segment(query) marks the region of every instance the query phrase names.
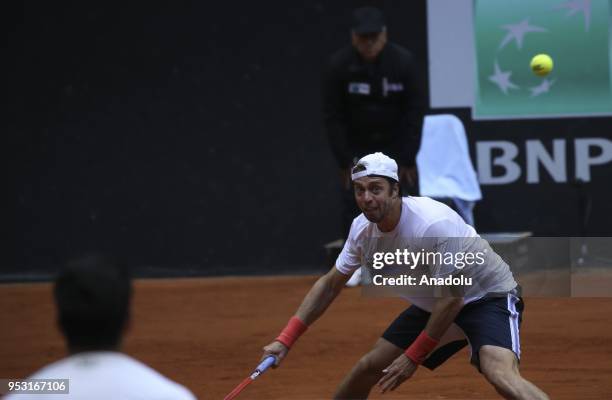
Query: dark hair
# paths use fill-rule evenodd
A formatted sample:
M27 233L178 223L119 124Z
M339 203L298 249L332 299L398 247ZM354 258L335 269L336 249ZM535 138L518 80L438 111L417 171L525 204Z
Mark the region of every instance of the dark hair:
M65 269L61 271L55 282L54 292L55 300L58 310L58 321L70 349L89 350L98 350L116 348L120 343L123 330L128 319L132 287L131 282L127 269L104 257L93 255L80 258L67 264Z

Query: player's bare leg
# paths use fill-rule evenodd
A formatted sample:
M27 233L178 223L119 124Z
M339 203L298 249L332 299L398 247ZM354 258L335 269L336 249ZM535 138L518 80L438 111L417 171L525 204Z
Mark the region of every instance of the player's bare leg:
M396 346L383 338L379 338L372 350L363 356L344 379L338 388L334 396L335 400L346 399L367 399L371 389L383 376L382 370L392 363L404 350Z
M549 399L547 395L533 384L521 377L518 367L518 362L514 353L507 349L495 346L485 345L479 350L480 366L482 372L486 378L494 387L498 393L507 399Z

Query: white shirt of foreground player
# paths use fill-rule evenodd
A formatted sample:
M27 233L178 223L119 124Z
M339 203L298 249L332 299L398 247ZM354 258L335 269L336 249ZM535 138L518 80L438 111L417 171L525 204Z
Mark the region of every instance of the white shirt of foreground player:
M447 238L480 238L475 230L469 225L454 211L444 204L426 197L410 197L402 198L402 209L399 223L391 232L381 232L375 223L371 222L362 214L355 218L351 226L349 235L341 252L336 261L337 270L346 275L352 274L357 268L368 265L376 252L392 251L396 249L410 249L410 251L440 251L442 248L432 249L440 242L451 243L451 247L466 245L468 248L461 249L456 248L446 249L452 252L467 250L479 250L479 248L469 249L470 244L479 246L486 244L483 239L475 240L436 240ZM464 268L461 273L472 278L476 284L464 300L467 303L474 301L489 293L500 293L509 292L517 285L507 264L489 247L483 266ZM430 312L436 298L402 296L418 307ZM443 266L435 271L435 276L444 276L457 272L453 266Z
M35 379L69 379L69 394L23 394L8 396L4 399L17 400L72 400L77 399L98 400L142 400L146 399L155 400L194 400L195 396L185 387L172 381L155 370L123 353L122 352L88 352L78 353L51 364L43 368L28 378Z

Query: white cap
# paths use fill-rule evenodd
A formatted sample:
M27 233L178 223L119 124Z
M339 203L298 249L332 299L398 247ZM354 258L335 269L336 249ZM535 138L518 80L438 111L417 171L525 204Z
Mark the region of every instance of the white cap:
M369 154L361 158L353 168L352 171L351 177L353 181L365 176L375 175L388 177L397 181L399 181L398 174L398 167L396 161L380 152L375 152L377 153Z

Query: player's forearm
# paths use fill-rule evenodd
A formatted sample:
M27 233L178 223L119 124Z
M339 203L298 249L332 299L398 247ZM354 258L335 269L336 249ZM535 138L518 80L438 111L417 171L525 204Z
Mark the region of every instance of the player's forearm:
M289 321L287 325L276 339L276 341L282 343L288 350L318 317L319 318L339 293L348 279L348 276L341 273L333 266L332 270L318 280L307 294L295 315Z
M443 298L436 301L427 324L425 328L404 353L411 361L417 365L421 364L434 349L438 345L441 338L450 326L463 306L463 299L459 298Z
M297 311L296 316L307 325L311 325L315 321L321 316L341 291L343 286L334 283L332 278L329 273L319 279L313 286L304 299Z
M432 309L431 315L425 328L426 333L432 338L438 340L444 335L463 307L464 303L462 298L442 298L437 300Z

